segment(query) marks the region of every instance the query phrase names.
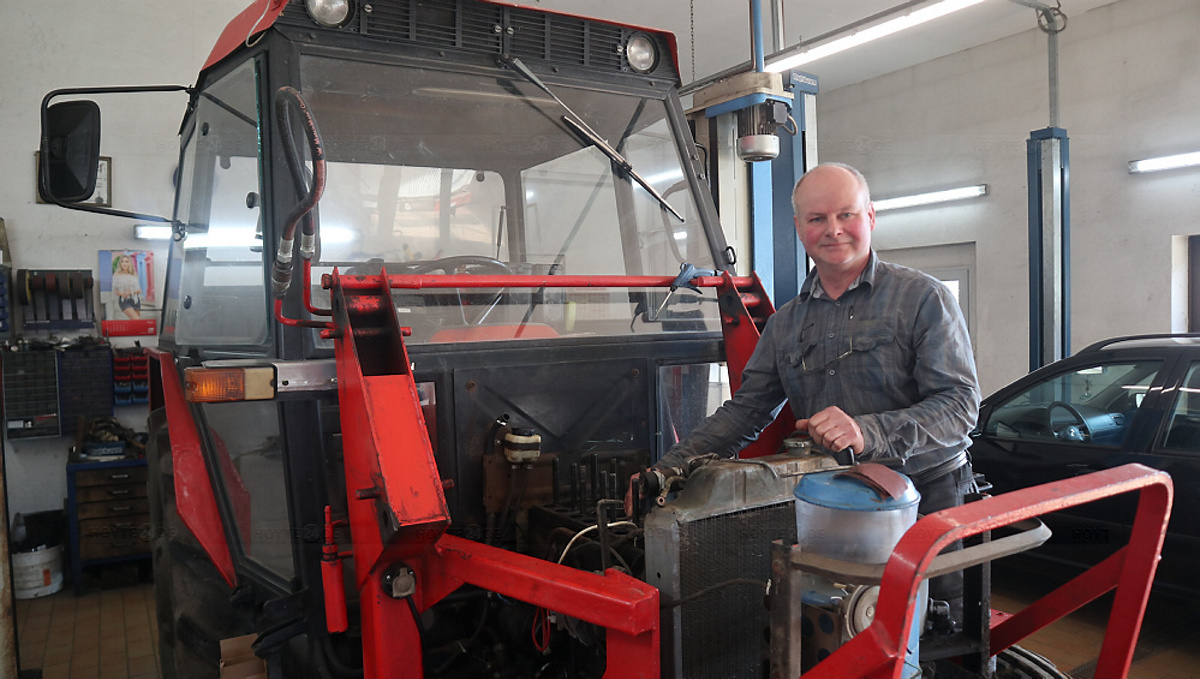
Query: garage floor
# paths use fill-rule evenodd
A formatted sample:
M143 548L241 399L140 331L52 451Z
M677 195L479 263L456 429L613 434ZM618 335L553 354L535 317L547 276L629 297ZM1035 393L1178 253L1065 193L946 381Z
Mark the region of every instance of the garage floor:
M16 608L22 669L42 669L42 679L156 679L159 675L157 667L157 634L152 583L122 588L91 592L77 598L68 590L43 598L18 601ZM1193 642L1200 629L1195 615L1179 602L1155 599L1151 601L1129 679L1189 679L1200 676L1200 650ZM1091 679L1103 635L1108 606L1095 603L1025 641L1022 646L1046 656L1076 679ZM997 572L993 607L1013 613L1041 595L1046 588L1025 574Z
M157 630L152 583L137 586L88 592L77 598L69 588L55 594L39 598L16 601L16 610L20 665L22 670L41 669L41 679L155 679L159 677L157 653Z
M1131 679L1185 679L1200 676L1200 650L1195 643L1195 638L1200 629L1194 609L1175 599L1152 597L1142 627L1132 666L1127 676ZM1107 599L1101 599L1023 641L1020 645L1051 660L1074 679L1091 679L1095 670L1095 663L1102 643L1110 606ZM993 575L993 608L1012 613L1044 595L1054 585L1020 571L995 569Z

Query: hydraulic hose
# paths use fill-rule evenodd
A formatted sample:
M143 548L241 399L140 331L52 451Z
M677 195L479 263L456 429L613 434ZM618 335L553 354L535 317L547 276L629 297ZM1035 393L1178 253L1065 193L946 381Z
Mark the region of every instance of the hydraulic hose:
M290 86L283 86L276 92L275 101L276 120L282 137L286 142L284 155L302 198L288 216L281 234L272 274L272 292L276 298L282 299L289 287L292 274L292 254L296 226L315 209L324 191L326 176L325 162L320 134L310 110L299 92ZM290 126L290 109L292 105L299 111L312 157L312 177L311 186L305 187L302 161L294 144ZM306 221L301 244L301 254L306 259L311 259L315 250L315 228L310 217Z

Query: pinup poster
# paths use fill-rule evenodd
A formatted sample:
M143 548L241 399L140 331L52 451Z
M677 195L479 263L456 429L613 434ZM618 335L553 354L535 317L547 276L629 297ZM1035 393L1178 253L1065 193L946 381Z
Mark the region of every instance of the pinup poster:
M153 271L153 253L148 251L115 250L111 251L99 251L99 286L103 318L101 325L104 336L154 335L157 331L158 312L155 302Z

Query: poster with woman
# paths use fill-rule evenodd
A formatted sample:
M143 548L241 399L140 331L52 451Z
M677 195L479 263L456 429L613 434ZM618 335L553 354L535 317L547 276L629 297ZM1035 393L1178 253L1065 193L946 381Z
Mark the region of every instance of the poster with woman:
M157 311L154 307L155 301L153 273L153 253L148 251L99 251L99 287L104 317L102 321L102 330L105 335L144 335L156 333Z

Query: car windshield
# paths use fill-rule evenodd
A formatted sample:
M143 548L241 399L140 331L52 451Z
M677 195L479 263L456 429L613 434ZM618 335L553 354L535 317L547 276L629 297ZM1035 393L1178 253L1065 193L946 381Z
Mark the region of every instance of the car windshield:
M1010 439L1046 439L1064 442L1118 445L1122 442L1133 414L1140 405L1161 366L1161 360L1098 364L1058 374L1038 382L996 406L982 429L986 435Z
M596 144L564 121L565 107L514 70L467 72L423 66L353 62L307 54L300 61L303 94L320 128L327 160L327 185L319 210L320 243L314 271L318 274L338 269L343 273L442 274L675 276L684 262L712 270L714 259L689 182L664 98L590 89L546 79L554 94L622 155L670 205L669 209L619 168ZM412 343L462 339L506 339L577 334L620 334L718 329L714 291L680 291L659 312L664 291L590 287L567 289L424 289L419 292L394 291L401 323L413 327Z

